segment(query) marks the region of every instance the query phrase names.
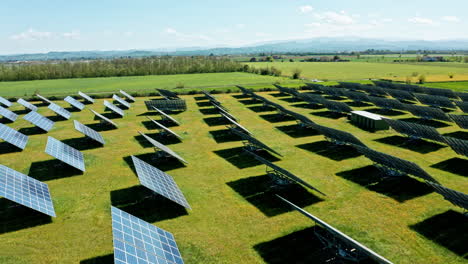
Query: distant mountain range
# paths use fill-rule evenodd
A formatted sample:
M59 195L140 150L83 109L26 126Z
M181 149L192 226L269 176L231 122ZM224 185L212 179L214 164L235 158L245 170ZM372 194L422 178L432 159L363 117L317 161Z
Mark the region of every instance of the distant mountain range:
M25 54L9 55L0 56L0 61L25 61L42 60L83 59L109 58L124 57L139 57L169 55L182 56L205 55L234 55L266 53L323 53L356 52L372 49L377 50L387 50L395 52L424 50L435 51L468 51L468 40L464 39L458 40L425 41L421 40L410 40L390 41L378 39L354 38L346 37L348 38L317 38L311 39L271 42L242 47L227 47L205 48L198 47L171 49L143 50L105 51L48 52L50 53Z

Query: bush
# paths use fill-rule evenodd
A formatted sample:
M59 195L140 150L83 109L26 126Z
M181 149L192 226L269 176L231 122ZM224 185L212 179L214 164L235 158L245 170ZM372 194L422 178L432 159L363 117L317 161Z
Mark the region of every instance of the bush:
M449 73L448 75L450 79L453 79L454 78L454 74L453 73Z
M179 82L179 83L176 84L176 88L184 88L185 87L184 83Z
M419 80L419 84L422 84L426 82L426 76L424 75L420 75L418 79Z
M412 75L414 77L416 77L420 74L417 72L413 72Z
M297 68L293 70L293 73L292 78L295 79L300 79L302 71L301 69Z

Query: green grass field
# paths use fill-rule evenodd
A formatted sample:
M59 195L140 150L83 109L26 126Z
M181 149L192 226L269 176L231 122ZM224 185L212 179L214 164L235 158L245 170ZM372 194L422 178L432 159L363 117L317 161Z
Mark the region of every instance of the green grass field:
M451 89L457 91L464 92L468 92L468 82L440 82L435 83L425 83L424 86L438 88L444 88Z
M182 124L171 128L183 138L182 142L162 141L188 161L188 166L181 166L176 162L151 162L172 175L194 209L187 212L179 208L173 203L158 199L136 202L143 191L135 174L127 162L130 154L150 159L155 151L140 139L138 131L144 132L157 139L156 130L148 124L145 115L144 98L139 98L123 119L114 119L120 128L101 132L106 141L105 147L92 148L82 140L82 135L74 130L72 120L57 122L53 130L46 134L32 134L24 152L10 152L4 147L0 152L0 163L49 184L57 215L54 219L44 219L45 223L33 226L38 219L25 215L6 220L7 215L0 216L0 264L31 263L105 263L112 259L112 242L110 205L118 206L174 234L186 263L284 263L315 262L316 253L322 248L310 232L311 221L296 212L288 212L288 208L268 192L264 166L254 162L241 151L242 143L222 133L225 127L207 102L193 96L182 96L187 101L188 111L173 116ZM248 99L239 99L230 94L215 95L256 137L284 155L274 163L289 170L326 194L325 197L311 190L300 189L282 194L297 203L301 203L306 210L326 221L395 263L466 263L466 218L461 215L461 210L434 193L430 193L421 182L414 180L379 183L377 173L369 160L348 148L330 146L320 134L298 128L295 121L277 119L275 112L264 112ZM305 115L319 124L350 132L371 148L415 162L445 186L467 193L466 168L468 160L458 156L448 147L432 142L409 144L395 132L389 131L370 133L349 124L345 117L338 118L321 109L306 109L299 103L290 103L277 96L278 92L266 92L261 95L290 109ZM83 149L87 170L83 175L72 173L44 152L47 136L52 136L66 143ZM87 109L81 112L74 112L71 117L87 125L98 123ZM466 137L468 133L451 124L442 124L439 133ZM9 126L26 132L32 125L20 118ZM87 107L103 113L102 99ZM38 112L50 117L54 114L45 107L41 107ZM391 118L410 118L410 114L402 113ZM372 105L354 109L376 109ZM63 101L57 104L67 106Z
M407 76L412 76L413 73L424 74L428 82L441 81L468 80L468 69L465 64L459 64L460 66L456 66L455 63L450 63L451 66L437 66L437 64L418 64L380 63L354 62L340 62L338 63L332 62L259 62L257 63L246 63L249 65L257 68L272 67L273 66L282 70L282 75L291 76L294 69L298 68L302 70L302 77L311 79L332 80L356 80L373 78L374 79L389 79L405 81ZM449 74L454 74L454 77L450 79ZM417 82L417 78L413 77L413 82Z

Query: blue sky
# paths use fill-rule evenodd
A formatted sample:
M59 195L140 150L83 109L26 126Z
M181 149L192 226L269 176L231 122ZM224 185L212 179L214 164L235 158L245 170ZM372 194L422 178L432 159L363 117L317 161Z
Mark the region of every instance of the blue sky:
M2 0L0 11L1 15L0 38L0 54L9 54L57 51L147 49L189 47L238 46L267 41L311 38L316 37L331 37L354 36L387 39L423 39L427 40L468 38L468 0L447 0L443 1L429 0L353 0L304 1L300 0L239 0L235 1L211 0L193 1L183 0L173 1L151 0L84 0L72 1L50 0Z

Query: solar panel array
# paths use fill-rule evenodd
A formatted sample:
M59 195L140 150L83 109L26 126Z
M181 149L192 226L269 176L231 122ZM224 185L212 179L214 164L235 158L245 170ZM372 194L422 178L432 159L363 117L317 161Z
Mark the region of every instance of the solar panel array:
M122 98L118 96L115 94L113 94L112 99L116 101L120 104L126 107L126 108L130 108L131 107L130 103L129 103Z
M238 136L244 140L249 142L249 144L254 146L259 149L263 149L271 152L276 154L280 156L282 156L282 155L271 148L267 146L267 145L255 138L247 134L245 134L235 128L229 128L232 133Z
M454 91L450 89L438 88L434 88L424 87L423 90L425 94L433 95L437 96L441 96L456 99L457 97L457 96L454 92Z
M279 89L278 90L282 93L288 94L293 96L297 96L297 95L299 92L297 90L290 88L279 86L281 85L274 84L275 87Z
M468 102L468 92L460 92L456 93L457 96L463 101Z
M66 119L69 119L71 117L71 113L65 109L58 105L54 103L50 103L48 107L51 110L60 116Z
M171 176L151 165L132 155L132 160L136 170L139 179L141 184L146 187L159 194L184 207L188 209L192 209L191 208L183 194L174 180Z
M45 151L48 154L75 168L84 172L85 171L85 167L83 155L81 152L69 146L54 138L49 136L48 139Z
M177 99L175 100L155 100L145 101L145 104L148 110L151 111L153 110L153 106L163 111L183 111L187 110L187 108L186 101L181 99Z
M404 91L420 93L425 93L425 88L417 85L412 85L399 83L382 81L373 81L376 86L393 89L404 90Z
M365 147L365 145L358 139L353 135L347 132L319 125L316 125L313 127L327 138L338 144L349 144L355 146L361 146Z
M468 113L468 102L464 102L463 100L463 102L457 101L456 104L464 113Z
M25 135L17 131L16 130L5 125L0 123L0 139L1 139L21 149L24 149L28 141L28 136Z
M52 129L53 125L54 127L54 122L47 118L34 111L32 111L23 117L23 118L36 126L47 132Z
M368 96L364 93L355 91L343 91L343 95L356 102L369 102L370 100Z
M11 106L12 104L10 101L0 96L0 103L7 107L7 108Z
M79 97L80 96L87 101L91 103L94 103L94 99L92 98L86 94L80 91L78 93Z
M323 100L325 101L321 102L327 109L333 112L343 113L347 113L352 111L352 110L346 103L333 101L327 100Z
M315 216L307 212L301 208L287 200L278 195L279 198L291 206L296 210L305 216L309 218L322 227L333 236L346 243L350 245L354 249L349 250L349 252L356 253L361 253L366 255L378 263L385 264L393 264L392 262L386 259L370 249L366 247L358 242L327 223ZM338 251L341 251L336 255L348 254L347 250L343 250L342 248L337 248Z
M412 175L429 181L438 182L430 176L430 175L416 164L412 162L401 159L390 155L373 150L369 148L363 147L357 147L358 151L374 162L389 169L393 171L397 171L408 175ZM390 176L395 176L393 175L387 175ZM401 176L400 174L396 176Z
M309 88L311 90L319 92L321 92L323 87L324 87L324 85L313 83L306 83L308 89Z
M54 217L56 216L48 185L3 165L0 165L0 196L50 216Z
M424 119L429 119L429 120L433 119L452 122L451 121L450 119L441 109L424 106L406 104L405 105L406 110L410 112L414 115L420 117Z
M386 91L382 88L381 87L371 86L363 85L362 88L362 90L366 91L369 95L376 96L387 96L387 95Z
M385 88L384 91L391 96L396 99L401 100L414 101L416 100L414 96L414 95L407 91Z
M101 134L85 125L81 123L76 120L74 120L74 125L75 129L88 137L102 144L103 145L105 144L105 140L103 138Z
M21 98L20 98L16 101L20 104L26 108L32 111L37 111L38 108L34 105Z
M384 121L390 125L393 129L399 133L406 135L412 138L419 139L428 139L440 142L444 142L443 138L437 130L433 127L403 121L390 119L385 118Z
M91 109L90 109L98 118L104 122L113 126L117 128L117 125L111 120L102 115Z
M321 96L322 95L310 94L302 93L298 95L299 98L308 103L312 105L323 105L326 100L326 99Z
M455 205L460 207L466 210L468 210L468 195L461 192L460 192L450 189L438 184L430 182L427 182L430 186L434 188L435 191L441 195L447 200Z
M179 99L179 96L175 93L171 91L162 89L156 89L160 94L162 96L168 100L175 99Z
M0 115L9 120L13 122L17 119L18 115L8 109L1 106L0 107Z
M135 98L126 92L122 90L120 90L120 93L125 96L125 97L133 102L137 101L136 100Z
M468 129L468 115L459 115L449 114L449 117L460 127L466 129Z
M113 112L123 117L125 115L123 110L118 107L115 105L111 103L106 100L104 100L104 106L109 109Z
M214 107L221 113L222 113L227 116L236 121L238 121L238 119L231 114L226 110L226 108L219 106L221 105L216 105L215 103Z
M153 139L145 134L141 132L138 132L147 140L156 148L177 159L183 162L184 163L188 163L188 162L176 153L166 146Z
M406 108L405 104L404 104L399 101L394 99L390 99L372 96L369 96L369 100L375 105L385 109L394 110L392 109L406 110Z
M49 104L53 103L51 101L44 97L39 94L36 94L36 98L37 97L42 101L45 103Z
M82 103L78 101L72 97L70 96L68 96L63 100L67 102L74 107L80 110L80 111L84 109L85 107L86 106Z
M435 107L441 107L450 108L454 109L455 107L452 101L447 98L447 97L431 95L419 94L415 94L415 96L421 103Z
M450 137L443 137L444 140L457 154L466 156L467 158L468 156L468 140L464 140L456 138Z
M320 193L326 196L326 194L325 194L316 188L312 186L303 180L296 176L290 172L274 164L263 158L252 152L247 150L247 152L260 162L274 170L276 172L275 175L276 175L280 174L282 178L286 178L288 181L296 183L303 185Z
M179 135L170 129L163 125L151 118L147 116L147 118L163 130L169 134L174 136L180 139L182 139Z
M339 82L340 86L340 87L348 89L352 91L364 90L363 86L365 85L359 83L345 82Z
M219 113L224 117L230 122L231 122L232 125L237 127L243 131L249 134L251 134L251 132L241 125L235 121L224 114L223 113Z
M174 123L178 125L180 125L180 123L169 115L165 113L161 110L155 107L153 107L152 110L156 110L159 114L161 114L163 118L170 120Z
M238 87L244 95L249 95L253 93L252 91L241 86L237 85L236 84L237 89Z
M337 88L324 86L324 87L321 88L322 92L328 95L335 97L339 97L344 96L344 91L346 91L340 88Z
M184 264L173 235L166 231L150 224L115 207L111 207L112 221L112 226L114 253L114 264L157 264Z

